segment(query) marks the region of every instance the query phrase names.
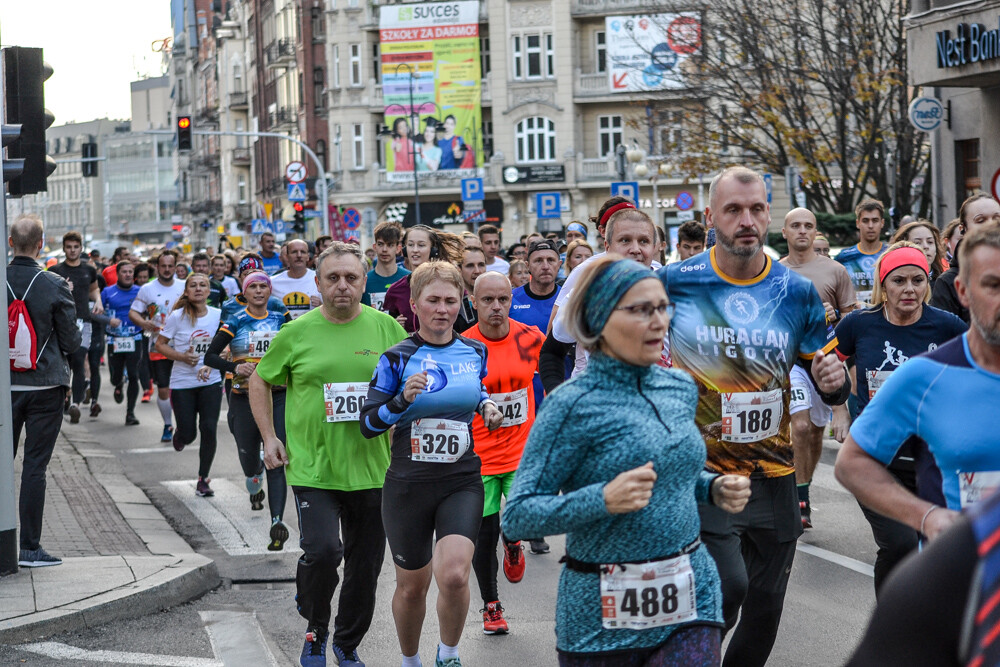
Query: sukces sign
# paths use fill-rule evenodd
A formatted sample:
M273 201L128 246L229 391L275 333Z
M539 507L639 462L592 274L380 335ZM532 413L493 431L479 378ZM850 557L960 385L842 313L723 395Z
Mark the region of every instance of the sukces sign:
M462 1L381 6L380 14L380 37L382 82L385 105L385 122L391 134L385 141L387 179L394 181L412 180L414 172L447 172L454 177L472 177L475 168L482 165L481 76L479 42L479 2Z
M680 88L685 86L684 73L690 56L700 54L702 46L701 19L697 13L686 13L633 16L610 16L606 18L607 54L609 85L612 92L634 92Z

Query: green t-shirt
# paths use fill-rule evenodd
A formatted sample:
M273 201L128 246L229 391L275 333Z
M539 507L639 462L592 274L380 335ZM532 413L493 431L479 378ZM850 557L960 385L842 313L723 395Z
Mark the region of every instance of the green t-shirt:
M287 484L332 490L351 491L382 487L390 459L390 442L388 432L369 441L363 437L356 417L379 359L386 350L406 338L407 334L393 317L363 306L361 314L348 324L332 324L325 317L319 307L284 325L274 338L257 368L258 376L272 385L287 385L285 416L288 461L286 474ZM350 413L355 414L354 420L328 421L328 417L339 419L349 418ZM326 384L335 384L325 392Z
M377 310L382 310L382 305L387 291L390 286L410 273L411 272L402 267L398 267L396 272L391 277L384 277L378 274L374 268L368 272L365 292L362 297L362 304L371 306Z

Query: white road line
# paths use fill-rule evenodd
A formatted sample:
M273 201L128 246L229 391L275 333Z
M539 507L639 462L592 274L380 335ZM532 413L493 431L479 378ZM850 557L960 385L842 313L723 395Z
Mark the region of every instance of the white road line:
M175 453L173 447L169 445L159 447L137 448L123 450L124 453L129 454L139 454L162 453ZM189 446L184 449L187 450L197 451L201 448L198 446Z
M229 663L216 659L128 652L100 650L88 650L56 642L40 642L18 646L17 648L57 660L75 660L95 662L106 664L135 664L165 667L225 667Z
M825 560L840 566L870 577L874 577L874 570L873 566L849 557L818 547L801 542L797 542L797 550L802 552Z
M216 495L207 499L195 495L195 481L166 481L161 483L172 493L195 515L212 534L218 544L230 555L257 555L285 553L302 553L297 547L299 536L286 516L285 522L289 527L290 536L283 552L271 552L266 549L269 538L270 520L265 499L265 510L252 512L242 479L237 485L226 479L217 478L210 483Z
M224 667L242 667L246 665L278 667L278 663L268 646L255 613L230 611L204 611L199 613L210 639L214 654L221 659Z

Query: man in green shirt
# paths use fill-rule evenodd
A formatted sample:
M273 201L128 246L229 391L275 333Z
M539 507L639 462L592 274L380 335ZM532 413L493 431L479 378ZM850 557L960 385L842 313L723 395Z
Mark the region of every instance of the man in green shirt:
M346 550L344 584L331 647L341 667L362 665L355 650L370 626L374 610L377 579L383 561L385 544L381 513L381 491L391 455L388 434L367 441L359 430L358 415L378 360L386 350L407 337L405 331L391 316L360 305L366 284L366 262L359 246L335 242L316 259L316 282L323 299L323 305L282 326L250 379L250 404L264 442L265 464L270 469L283 465L297 505L303 554L297 563L297 610L307 621L306 641L300 661L304 665L324 665L333 594L339 581L337 571ZM287 447L276 437L270 397L271 385L287 385L285 424Z
M397 265L396 258L401 246L401 228L398 223L382 222L375 227L373 234L375 241L374 247L377 259L376 265L367 275L367 283L362 299L363 304L381 311L386 292L390 286L410 273L407 269Z

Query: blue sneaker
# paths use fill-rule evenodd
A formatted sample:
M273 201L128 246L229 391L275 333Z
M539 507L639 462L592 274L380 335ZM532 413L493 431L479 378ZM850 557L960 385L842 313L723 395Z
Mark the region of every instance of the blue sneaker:
M326 667L326 642L328 635L328 630L323 628L310 628L307 632L303 649L300 658L300 663L301 667Z
M169 425L165 425L163 431L161 438L161 442L171 442L173 439L173 427Z
M462 667L461 660L457 657L442 659L440 655L440 646L438 646L435 662L435 667Z
M342 648L331 641L331 649L340 667L365 667L365 663L361 661L356 650L356 649L346 653Z

